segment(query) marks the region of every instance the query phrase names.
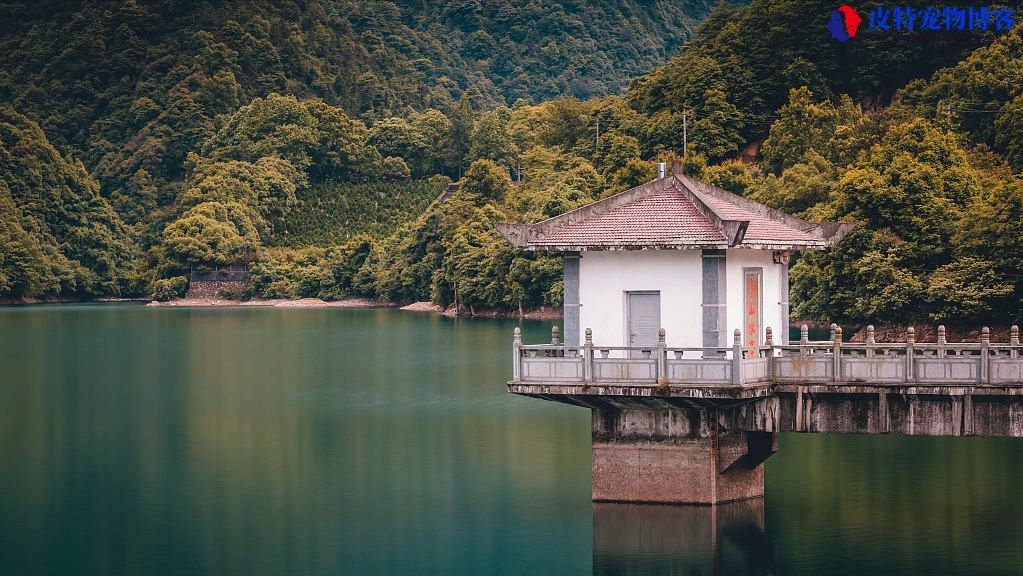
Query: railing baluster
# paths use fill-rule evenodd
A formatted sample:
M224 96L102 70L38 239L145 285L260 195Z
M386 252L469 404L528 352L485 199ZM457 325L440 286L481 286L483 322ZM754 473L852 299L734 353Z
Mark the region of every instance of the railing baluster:
M990 380L990 355L989 351L990 343L990 331L988 327L983 327L981 334L981 374L980 383L988 383Z
M842 328L833 324L833 328L832 332L833 338L833 381L837 382L841 380L841 370L842 342Z
M914 372L913 373L914 365L915 328L911 326L907 328L906 345L906 381L911 382L915 381Z
M732 349L733 353L731 381L733 385L740 385L743 383L741 374L742 366L742 350L741 333L739 329L734 329L733 345Z
M662 379L667 383L666 364L666 337L665 339L666 334L664 328L660 328L658 334L657 359L657 380L659 385Z
M585 340L583 352L583 364L584 382L590 382L593 380L593 359L592 336L592 330L589 328L585 328Z
M514 330L513 343L513 380L517 382L521 381L522 361L521 344L522 346L521 333L521 329L517 326Z

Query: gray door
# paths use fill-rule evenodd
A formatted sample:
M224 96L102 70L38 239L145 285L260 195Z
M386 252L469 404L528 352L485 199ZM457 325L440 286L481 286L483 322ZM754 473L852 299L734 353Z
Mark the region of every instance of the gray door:
M630 346L648 346L654 349L658 343L658 334L660 327L660 301L659 292L628 292L627 296L628 308L628 340ZM640 350L631 354L636 357L642 357Z

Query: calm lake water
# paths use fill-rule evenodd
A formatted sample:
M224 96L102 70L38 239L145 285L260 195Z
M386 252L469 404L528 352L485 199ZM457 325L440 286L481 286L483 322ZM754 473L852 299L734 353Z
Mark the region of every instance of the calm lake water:
M246 574L851 574L1023 574L1023 440L781 434L778 453L767 462L767 498L712 508L592 504L590 497L589 411L507 394L512 329L521 325L526 343L549 340L551 322L454 319L393 309L154 308L128 303L7 307L0 310L0 574L11 574Z

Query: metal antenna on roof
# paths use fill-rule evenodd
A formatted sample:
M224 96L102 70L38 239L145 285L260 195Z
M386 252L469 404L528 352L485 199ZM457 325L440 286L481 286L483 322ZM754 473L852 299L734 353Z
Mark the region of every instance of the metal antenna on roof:
M595 152L599 146L599 120L600 122L599 113L596 117L596 131Z

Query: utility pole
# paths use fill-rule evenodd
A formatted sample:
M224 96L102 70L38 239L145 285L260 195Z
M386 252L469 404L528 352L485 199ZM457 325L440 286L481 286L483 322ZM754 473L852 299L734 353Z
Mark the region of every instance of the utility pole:
M687 157L687 127L686 110L687 109L683 108L683 117L684 139L684 158Z
M596 131L595 152L599 146L599 125L600 119L598 114L596 118Z

